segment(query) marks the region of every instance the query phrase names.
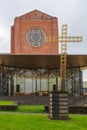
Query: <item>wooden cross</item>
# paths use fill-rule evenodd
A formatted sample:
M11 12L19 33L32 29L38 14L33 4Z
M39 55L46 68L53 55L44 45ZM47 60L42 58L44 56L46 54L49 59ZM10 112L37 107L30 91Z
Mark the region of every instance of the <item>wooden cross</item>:
M50 36L46 37L46 41L53 42L60 42L61 44L61 48L60 63L60 72L61 86L61 91L65 91L66 81L66 72L67 58L67 42L82 42L83 41L83 37L81 36L67 36L67 24L63 24L65 25L62 25L62 35L58 37L59 36Z

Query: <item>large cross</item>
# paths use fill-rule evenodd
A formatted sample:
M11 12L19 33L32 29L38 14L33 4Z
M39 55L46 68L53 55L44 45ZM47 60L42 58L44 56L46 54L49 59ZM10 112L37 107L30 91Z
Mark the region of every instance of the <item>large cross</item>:
M59 36L50 36L46 37L46 41L53 42L60 42L61 44L61 48L60 63L60 72L61 86L61 91L65 91L66 79L66 72L67 58L67 42L82 42L83 39L82 36L67 36L67 24L63 24L65 25L62 25L62 35L58 37Z

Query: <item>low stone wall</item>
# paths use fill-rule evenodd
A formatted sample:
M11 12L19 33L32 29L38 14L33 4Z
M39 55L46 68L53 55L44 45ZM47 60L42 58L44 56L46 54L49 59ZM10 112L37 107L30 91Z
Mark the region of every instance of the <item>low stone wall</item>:
M45 105L49 105L49 96L0 96L0 100L4 101L2 100L14 101L18 101L19 104L36 104ZM82 106L87 105L87 97L69 97L69 106Z
M69 106L69 113L74 114L87 114L87 106ZM50 112L49 111L49 107L50 106L46 105L44 107L46 113Z
M11 111L16 111L18 106L18 102L14 102L14 104L12 105L0 105L0 110L4 110Z
M69 106L69 113L76 114L87 114L87 106Z
M5 100L14 101L18 101L19 104L26 104L29 105L27 104L32 105L38 105L36 104L41 105L48 105L49 103L49 96L8 96L4 97L6 96L2 97L4 96L0 97L0 101L1 99L2 101Z

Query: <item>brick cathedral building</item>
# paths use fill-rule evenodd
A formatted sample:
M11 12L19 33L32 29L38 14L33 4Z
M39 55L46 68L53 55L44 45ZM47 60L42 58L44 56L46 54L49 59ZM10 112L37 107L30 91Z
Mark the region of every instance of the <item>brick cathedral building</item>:
M47 42L46 39L47 36L58 36L58 22L56 17L53 17L41 12L37 10L35 10L19 17L16 17L14 21L14 25L11 28L11 54L34 54L39 55L37 54L43 55L41 54L51 55L58 54L58 44L56 41L55 43L51 42Z

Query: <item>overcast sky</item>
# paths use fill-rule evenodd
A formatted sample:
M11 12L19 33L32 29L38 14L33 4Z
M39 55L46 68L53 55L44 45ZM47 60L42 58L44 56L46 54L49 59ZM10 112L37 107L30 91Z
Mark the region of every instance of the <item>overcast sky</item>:
M10 52L10 28L13 24L14 23L14 19L15 17L20 16L35 9L39 10L48 14L52 16L58 17L58 20L59 32L61 32L61 25L64 24L68 24L68 35L70 35L75 36L73 35L83 36L83 42L81 43L68 43L68 48L67 52L70 54L87 54L87 0L0 0L0 53L5 53Z

